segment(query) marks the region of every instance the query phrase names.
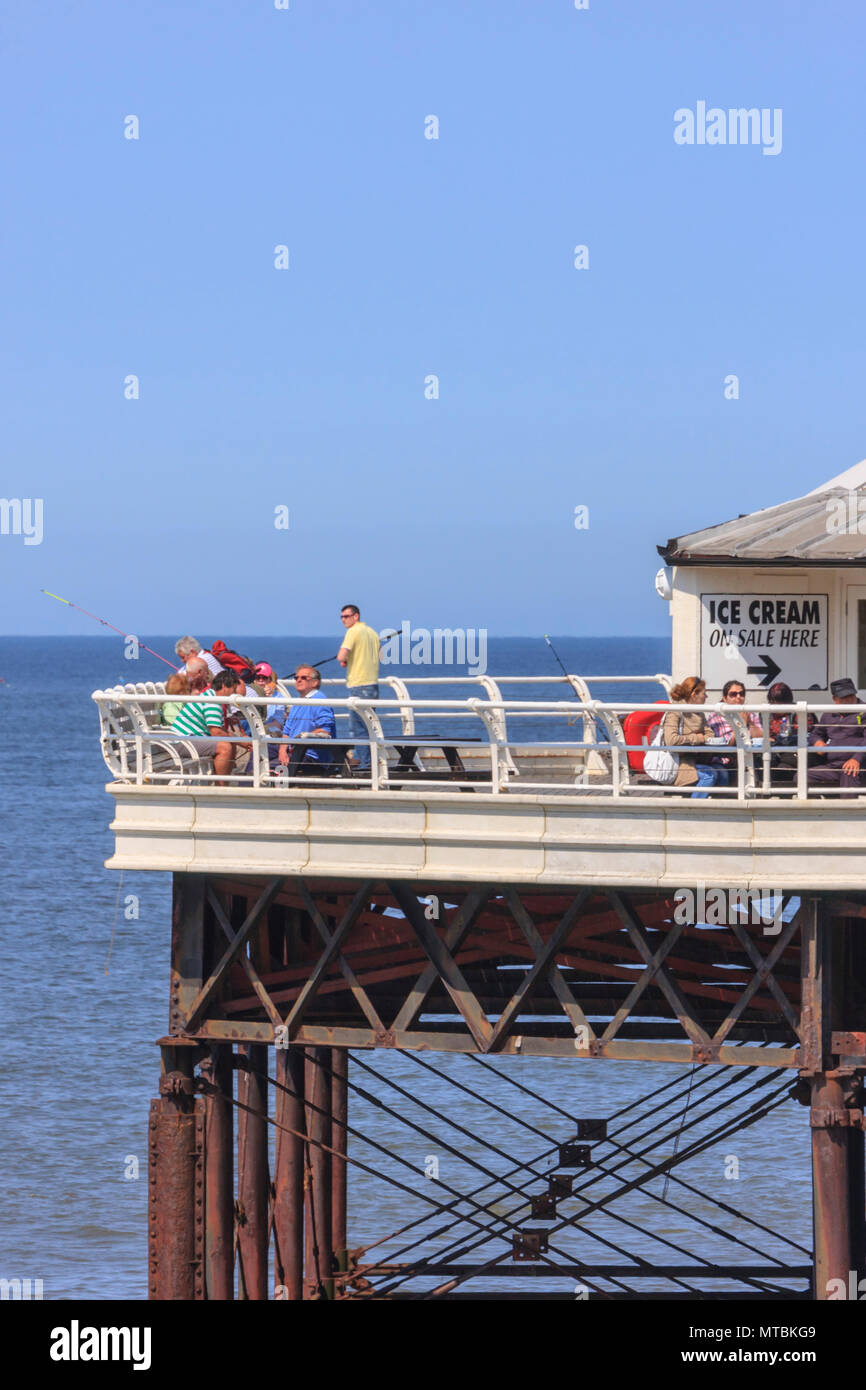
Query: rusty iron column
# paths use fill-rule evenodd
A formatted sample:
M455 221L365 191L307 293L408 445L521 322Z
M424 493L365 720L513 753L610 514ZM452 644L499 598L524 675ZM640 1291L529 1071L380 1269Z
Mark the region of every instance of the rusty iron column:
M276 1089L275 1117L277 1125L286 1127L276 1131L274 1196L275 1274L276 1296L291 1301L303 1299L304 1207L304 1134L305 1130L304 1089L305 1056L302 1047L289 1046L276 1048Z
M203 1148L204 1128L204 1103L194 1095L192 1048L166 1046L162 1047L163 1069L159 1084L160 1098L151 1102L149 1125L149 1207L148 1220L149 1298L153 1300L198 1300L204 1297L203 1260L204 1204Z
M834 945L832 921L822 897L803 905L801 1001L801 1076L809 1082L811 1107L813 1222L814 1247L813 1266L813 1296L818 1301L825 1301L841 1287L847 1290L852 1257L850 1219L849 1138L845 1088L838 1072L833 1070L832 1030L840 1012L842 974L832 967L839 954Z
M348 1269L347 1243L347 1163L345 1157L347 1142L348 1102L348 1049L331 1047L331 1102L332 1132L331 1145L335 1151L331 1156L331 1235L335 1270L344 1271Z
M812 1152L815 1298L820 1301L826 1300L832 1290L831 1281L841 1280L841 1286L847 1290L852 1262L849 1215L849 1138L844 1090L840 1081L823 1074L813 1078L810 1116Z
M332 1141L330 1055L330 1048L315 1047L306 1049L305 1095L306 1106L307 1158L305 1178L305 1298L310 1299L333 1298L331 1220L331 1154L322 1145L330 1146Z
M847 1131L848 1153L848 1205L850 1228L851 1256L851 1268L856 1271L858 1281L866 1276L866 1146L862 1124L852 1124ZM850 1087L849 1104L858 1116L863 1116L864 1099L862 1077L858 1075L851 1080Z
M200 1065L200 1070L208 1086L205 1097L205 1287L207 1300L231 1300L234 1296L234 1200L233 1139L233 1054L231 1045L214 1044Z
M267 1083L268 1047L262 1044L243 1044L238 1050L238 1098L239 1102L237 1228L240 1297L252 1300L268 1300L268 1231L269 1197L267 1134Z

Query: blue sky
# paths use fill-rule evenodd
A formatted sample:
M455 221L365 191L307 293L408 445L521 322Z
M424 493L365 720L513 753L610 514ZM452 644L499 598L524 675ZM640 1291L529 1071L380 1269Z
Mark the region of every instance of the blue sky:
M866 455L863 240L864 10L853 3L618 3L529 0L293 0L287 12L267 0L153 0L146 6L54 2L5 11L2 158L6 206L2 236L4 497L44 499L43 543L0 535L1 632L87 634L100 630L38 593L44 586L132 631L303 634L336 630L340 604L356 601L373 624L484 627L493 635L667 633L667 610L652 590L658 541L806 491ZM673 112L698 103L783 110L783 148L677 146ZM589 246L589 269L574 270L574 245ZM289 530L274 529L274 507L289 507ZM139 400L123 398L127 375L139 376ZM278 244L289 246L289 270L273 268ZM739 400L724 398L727 375L739 376ZM124 138L126 116L139 117L139 140ZM426 116L439 117L439 139L424 139ZM573 527L578 505L589 507L589 529ZM439 377L439 399L424 398L428 375Z

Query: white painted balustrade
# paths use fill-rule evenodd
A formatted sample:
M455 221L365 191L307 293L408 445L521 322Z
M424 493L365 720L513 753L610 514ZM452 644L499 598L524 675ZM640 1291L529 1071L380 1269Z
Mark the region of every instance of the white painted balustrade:
M690 796L693 788L658 784L630 765L628 753L647 749L626 742L623 726L629 712L695 712L695 705L600 701L591 697L592 685L658 685L665 700L671 687L666 674L646 676L486 677L385 678L380 684L391 692L376 700L348 699L338 693L344 681L326 680L311 702L332 707L338 724L333 763L325 775L287 775L276 759L277 747L290 741L267 732L263 722L267 704L308 705L283 683L271 698L208 697L210 702L233 707L249 724L250 732L231 735L233 743L250 745L250 755L237 757L234 772L219 781L233 786L284 791L291 787L313 794L319 788L360 797L382 791L455 790L492 794L592 795L647 799ZM714 802L764 799L853 798L850 790L808 787L807 713L820 716L839 707L831 703L799 702L790 706L752 704L742 710L714 703L700 707L705 714L721 709L735 732L735 745L695 750L708 760L723 753L731 758L731 786L701 788L707 795L690 803L697 813ZM99 713L103 756L115 783L149 787L215 785L210 760L198 758L190 742L162 724L162 705L196 697L166 696L161 683L140 683L94 692ZM796 774L786 783L781 782L769 737L770 716L797 714L798 744L783 751L796 754ZM366 739L355 741L355 752L365 743L370 748L371 766L367 773L347 764L349 711L357 712L366 727ZM503 687L544 687L549 699L506 698ZM764 730L762 741L751 740L744 716L757 715ZM437 696L436 688L467 688L479 691L460 698ZM570 699L558 698L556 687L570 689ZM846 706L846 711L866 713L865 706ZM410 693L409 686L424 687L421 695Z

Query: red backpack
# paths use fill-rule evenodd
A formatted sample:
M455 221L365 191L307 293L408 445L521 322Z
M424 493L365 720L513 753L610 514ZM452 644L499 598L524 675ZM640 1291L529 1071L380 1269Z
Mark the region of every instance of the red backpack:
M236 672L248 685L252 682L254 674L254 664L252 660L228 648L221 639L217 639L211 645L210 650L224 669Z

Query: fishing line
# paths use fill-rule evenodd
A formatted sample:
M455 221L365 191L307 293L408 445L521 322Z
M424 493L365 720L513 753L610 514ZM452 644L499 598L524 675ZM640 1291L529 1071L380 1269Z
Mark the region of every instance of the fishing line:
M80 606L53 593L44 589L39 590L47 596L53 598L61 603L74 609L125 637L133 636L102 618L87 611ZM140 647L176 671L178 667L135 637L134 639Z
M113 949L114 942L119 910L120 895L122 890L124 871L121 869L116 898L114 919L108 953L105 964L104 972L107 977L109 971L109 964Z
M689 1109L692 1087L696 1069L694 1063L690 1072L688 1089L684 1108L680 1120L680 1124L676 1133L672 1158L676 1157L687 1114ZM670 1176L670 1169L666 1173L663 1189L662 1200L666 1200L668 1187Z

